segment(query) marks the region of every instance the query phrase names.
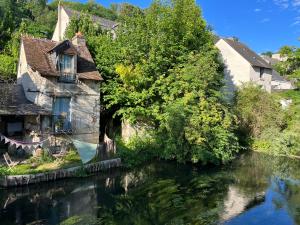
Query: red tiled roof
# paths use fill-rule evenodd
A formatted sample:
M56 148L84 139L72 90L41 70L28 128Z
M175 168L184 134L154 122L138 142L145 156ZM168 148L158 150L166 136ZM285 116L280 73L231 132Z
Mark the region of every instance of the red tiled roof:
M100 74L97 69L90 53L86 46L74 46L71 42L67 40L62 42L56 42L51 40L45 39L40 39L29 37L23 37L22 40L24 47L27 62L29 66L33 69L37 71L43 76L59 76L59 72L57 71L54 63L52 62L50 52L61 46L63 44L67 44L68 48L63 48L63 52L67 54L77 54L78 57L77 62L77 73L79 79L84 79L100 81L103 80Z

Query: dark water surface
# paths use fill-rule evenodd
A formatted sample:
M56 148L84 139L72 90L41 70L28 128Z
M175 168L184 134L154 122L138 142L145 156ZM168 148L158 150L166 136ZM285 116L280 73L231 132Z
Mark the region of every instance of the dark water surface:
M294 160L272 157L256 153L243 156L229 166L217 169L206 169L172 163L157 162L130 172L117 172L102 176L60 181L55 183L4 190L0 190L0 225L21 224L81 224L85 225L94 224L116 224L127 225L136 224L140 225L181 224L197 224L252 225L256 224L263 225L283 225L300 224L300 160Z

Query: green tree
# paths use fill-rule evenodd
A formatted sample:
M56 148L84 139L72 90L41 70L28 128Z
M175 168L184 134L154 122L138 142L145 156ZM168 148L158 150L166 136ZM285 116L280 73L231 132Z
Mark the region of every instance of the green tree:
M103 88L106 107L116 109L116 114L132 123L146 126L156 142L156 146L160 146L161 151L159 156L163 158L175 158L179 161L208 162L228 161L238 149L237 140L234 134L234 118L220 99L220 89L223 84L222 66L218 60L218 53L214 47L213 36L202 17L201 12L194 0L173 0L168 2L155 1L147 10L131 10L123 16L122 21L117 32L117 39L113 40L106 35L101 37L89 37L88 42L93 53L99 69L106 80Z
M0 2L0 14L1 18L0 25L0 42L1 66L1 70L2 76L9 76L16 77L16 64L18 59L20 44L20 37L25 34L31 35L35 37L49 38L52 34L56 18L54 11L46 5L47 1L43 0L20 0L18 1L6 0Z
M79 17L76 16L72 18L68 26L65 34L67 39L72 39L70 38L74 37L75 33L80 32L84 34L84 35L88 37L97 36L101 34L101 28L99 24L94 23L91 16L87 14L84 14Z
M293 81L298 88L300 87L300 48L293 47L289 46L283 46L280 50L279 52L281 56L285 58L285 60L275 65L275 68L280 74Z
M16 63L15 58L7 55L1 54L0 55L0 77L3 78L8 78L15 77L16 75Z
M272 58L273 52L269 51L265 52L263 52L262 55L268 56Z

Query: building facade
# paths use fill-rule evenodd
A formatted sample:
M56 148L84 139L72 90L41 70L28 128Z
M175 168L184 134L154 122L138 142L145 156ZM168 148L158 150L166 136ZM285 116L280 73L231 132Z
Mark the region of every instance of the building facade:
M273 68L271 64L266 61L260 56L253 51L245 45L237 40L230 38L222 38L216 43L216 47L219 49L222 60L224 62L225 68L224 72L226 85L225 86L225 91L228 93L229 97L232 97L235 90L244 83L252 82L258 85L262 86L262 88L269 92L276 89L292 89L292 83L279 76ZM285 85L277 85L279 84L285 83Z
M41 122L41 132L50 131L57 134L62 133L72 134L74 138L93 143L98 143L99 137L100 103L100 83L103 79L97 70L87 46L83 35L79 33L71 40L65 40L60 42L44 39L38 39L30 37L23 37L21 42L20 55L17 78L17 83L22 86L27 100L44 109L51 112L51 116L43 118Z

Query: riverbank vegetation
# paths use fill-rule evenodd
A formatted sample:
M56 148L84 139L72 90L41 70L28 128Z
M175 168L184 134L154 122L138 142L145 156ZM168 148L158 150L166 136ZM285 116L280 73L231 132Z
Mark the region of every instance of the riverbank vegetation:
M299 154L299 95L297 91L271 95L253 86L249 85L238 92L234 109L223 100L223 66L219 59L218 52L214 45L214 36L202 16L201 10L193 0L174 0L170 1L154 1L149 8L143 9L127 4L113 5L108 9L90 0L87 4L71 2L62 3L72 9L85 12L81 18L72 18L66 34L70 39L78 30L84 34L96 64L105 81L101 88L103 108L113 117L139 128L137 136L128 141L118 140L118 153L129 167L154 158L206 164L207 163L219 164L228 162L240 151L241 145L276 154ZM58 1L54 1L49 4L44 0L18 1L9 0L0 3L0 14L3 19L0 25L0 75L6 77L15 77L21 35L25 34L43 38L51 38L57 17L56 13ZM288 60L277 65L279 72L287 74L288 78L298 82L300 51L295 48L284 48L280 51ZM119 22L116 39L92 24L92 15L96 15ZM287 110L280 109L279 98L293 98L293 105Z
M270 94L256 86L249 84L240 89L237 93L236 100L236 111L240 121L240 132L239 132L246 141L250 148L260 151L275 155L300 156L300 92L297 90ZM283 99L287 100L291 99L292 103L288 108L282 109L279 101Z
M296 89L292 90L274 93L270 94L252 85L245 86L237 93L236 104L236 111L241 121L240 128L241 134L244 134L247 139L246 143L249 143L250 148L260 151L275 155L281 155L295 157L300 157L300 93L299 89L300 73L300 49L295 47L285 46L280 49L279 53L283 60L274 66L276 70L287 79L292 81ZM283 100L290 100L293 102L288 106L282 109L280 102Z
M63 169L82 165L81 159L80 158L76 150L74 149L69 149L66 154L58 159L56 159L49 153L45 150L43 151L42 155L38 156L33 156L17 165L11 168L7 166L0 166L0 176L9 175L15 175L32 174L43 173L55 170Z

